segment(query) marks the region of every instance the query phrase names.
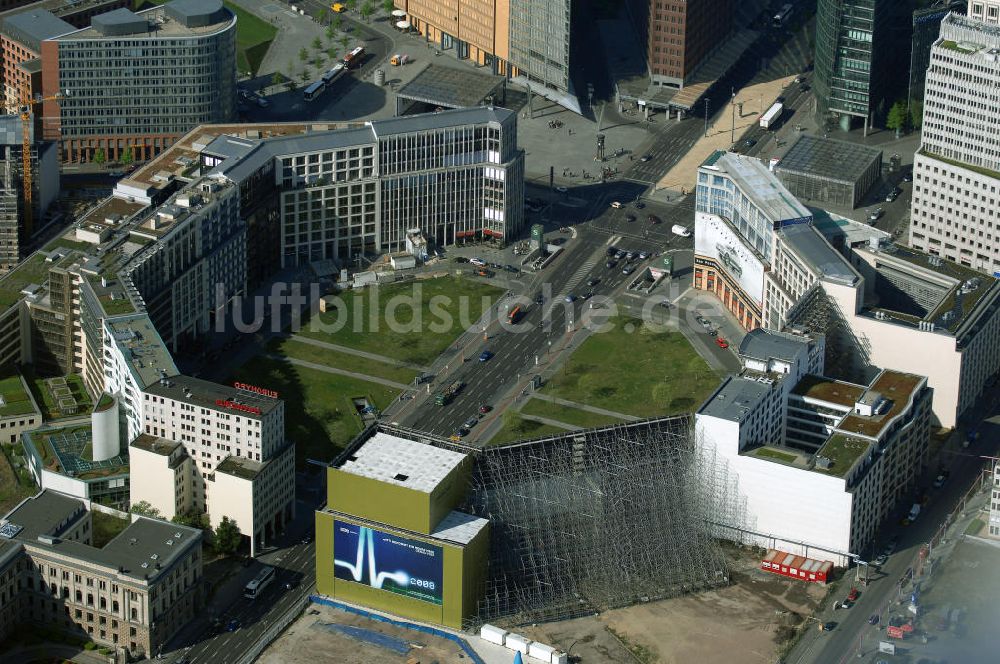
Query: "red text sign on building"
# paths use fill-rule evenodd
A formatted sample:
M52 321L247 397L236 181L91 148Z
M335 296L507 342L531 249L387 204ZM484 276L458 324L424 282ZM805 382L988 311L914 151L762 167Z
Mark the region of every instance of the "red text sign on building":
M215 402L217 406L228 409L241 411L257 415L261 415L261 409L259 408L226 400L219 399Z
M277 399L280 394L276 391L240 382L234 382L234 386L236 389L248 391L267 397Z

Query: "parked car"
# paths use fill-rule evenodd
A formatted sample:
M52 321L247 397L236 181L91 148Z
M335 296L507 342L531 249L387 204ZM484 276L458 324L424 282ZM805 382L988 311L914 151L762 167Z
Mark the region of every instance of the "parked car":
M627 253L623 250L620 249L616 251L615 258L619 260L625 258L626 254Z
M483 350L479 357L479 362L485 362L492 358L495 355L489 350Z
M615 209L620 209L624 206L623 205L620 201L614 201L611 203L611 207Z
M633 251L629 251L626 255L626 260L631 261L636 257L636 253Z
M644 250L639 252L638 257L640 260L644 260L648 258L649 256L649 252Z
M606 263L606 268L611 269L615 268L617 265L617 261L615 260L608 260Z
M635 221L636 221L636 219L635 215L629 214L625 217L627 223L631 223Z
M877 567L881 567L888 561L889 557L886 553L882 553L873 560L871 563Z
M902 182L912 182L913 178L913 176L911 172L907 172L909 173L904 174L902 178Z
M721 337L717 337L716 339L716 343L719 347L723 349L727 349L729 347L729 343L723 338Z
M587 282L588 287L589 286L594 286L598 284L600 280L598 277L591 277Z
M873 222L878 220L884 214L884 210L880 207L871 210L869 214L869 220Z
M835 629L838 623L831 621L821 623L820 628L821 631L831 631Z
M459 439L463 438L471 432L463 427L459 427L453 435L451 440Z
M469 429L475 426L479 422L478 417L473 416L466 420L462 427Z
M611 257L615 256L618 250L617 247L613 246L609 246L606 251L607 255L607 256Z
M851 587L847 597L847 601L853 602L857 600L860 594L856 587Z
M572 294L567 294L563 300L567 303L572 303L576 300L576 296Z
M640 161L644 163L650 161L652 157L652 156L648 154L644 154L640 159Z
M491 405L485 404L481 404L479 407L479 413L481 414L485 414L489 413L492 409Z
M230 632L234 632L239 629L241 623L238 619L234 618L228 622L226 627L226 631Z
M470 259L469 258L469 262L476 266L485 267L487 264L485 260L478 257L474 257Z
M901 188L895 187L887 194L886 198L886 202L891 202L895 200L902 192Z
M625 275L629 275L633 273L634 269L634 268L630 266L627 266L622 269L622 273Z
M945 482L947 478L944 474L939 474L934 481L932 486L936 489L942 487Z

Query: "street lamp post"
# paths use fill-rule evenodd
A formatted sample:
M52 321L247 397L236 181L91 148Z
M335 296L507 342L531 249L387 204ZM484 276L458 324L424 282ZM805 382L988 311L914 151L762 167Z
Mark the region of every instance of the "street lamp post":
M705 132L704 134L706 138L708 135L708 110L710 99L706 97L705 102Z
M732 118L731 140L731 144L735 142L735 113L736 109L735 98L735 91L732 87L731 96Z

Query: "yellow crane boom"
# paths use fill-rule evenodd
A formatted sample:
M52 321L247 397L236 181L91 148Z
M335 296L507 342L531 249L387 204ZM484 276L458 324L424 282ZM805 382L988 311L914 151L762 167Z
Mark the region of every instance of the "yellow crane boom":
M47 97L37 96L33 97L27 87L23 87L21 91L21 102L20 115L22 127L22 164L23 168L22 179L24 207L23 216L23 237L26 242L31 237L33 230L33 174L31 166L31 138L30 138L34 104L63 98L65 94L59 93Z

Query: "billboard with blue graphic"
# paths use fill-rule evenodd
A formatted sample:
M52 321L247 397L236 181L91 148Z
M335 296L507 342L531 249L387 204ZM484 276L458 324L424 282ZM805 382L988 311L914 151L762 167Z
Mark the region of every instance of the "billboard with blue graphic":
M438 605L442 604L443 559L442 548L419 541L394 535L356 524L334 520L334 574L337 579L365 584L373 588L383 590Z

